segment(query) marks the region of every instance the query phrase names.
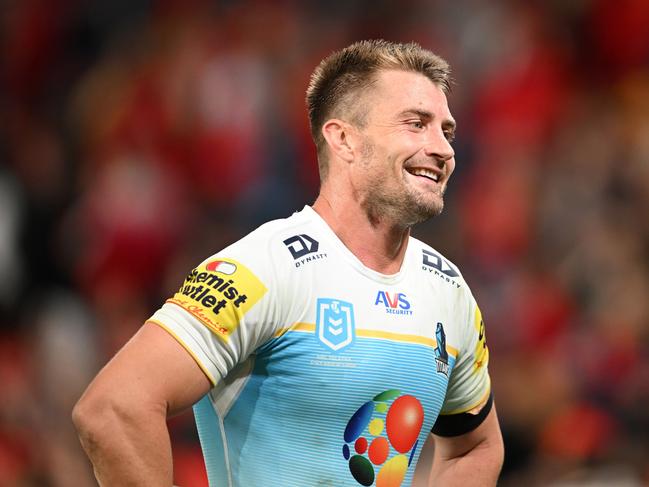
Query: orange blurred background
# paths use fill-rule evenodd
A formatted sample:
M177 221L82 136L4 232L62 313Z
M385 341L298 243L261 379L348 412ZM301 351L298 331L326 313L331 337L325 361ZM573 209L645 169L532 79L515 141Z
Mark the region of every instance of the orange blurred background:
M92 472L73 431L69 411L92 376L180 284L188 268L270 218L284 217L314 200L319 183L303 98L309 74L323 56L360 38L417 41L449 60L457 81L449 103L458 122L457 163L444 214L414 232L460 266L483 310L491 354L491 373L507 450L501 485L649 485L649 116L649 3L644 0L606 0L527 2L470 0L454 1L145 1L13 0L0 5L0 486L94 486ZM190 412L170 421L177 484L186 487L206 486L205 473Z

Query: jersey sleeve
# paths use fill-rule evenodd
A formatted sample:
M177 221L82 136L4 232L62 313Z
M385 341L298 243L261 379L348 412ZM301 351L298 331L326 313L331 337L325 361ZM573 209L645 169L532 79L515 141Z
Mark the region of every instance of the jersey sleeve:
M485 327L481 312L473 297L469 294L464 314L464 331L461 345L458 351L458 357L450 378L446 397L440 415L449 415L465 413L483 404L488 400L490 393L490 380L488 372L489 351L486 342Z
M165 329L189 352L214 386L237 365L245 360L261 345L274 336L274 325L278 322L276 300L272 291L274 275L271 260L262 258L253 251L248 259L236 246L234 251L226 250L202 262L188 274L180 288L149 320Z

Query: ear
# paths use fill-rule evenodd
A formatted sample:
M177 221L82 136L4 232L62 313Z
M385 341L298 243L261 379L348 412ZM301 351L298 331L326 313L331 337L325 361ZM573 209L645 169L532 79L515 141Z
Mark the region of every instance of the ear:
M352 126L342 120L336 119L329 119L324 124L322 128L322 133L328 145L331 152L341 159L347 162L351 162L354 158L355 138L352 132Z

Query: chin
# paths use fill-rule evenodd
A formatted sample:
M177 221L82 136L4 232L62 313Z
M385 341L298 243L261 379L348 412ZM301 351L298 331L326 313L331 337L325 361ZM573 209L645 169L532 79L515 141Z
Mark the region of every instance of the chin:
M439 216L443 211L445 205L441 204L440 205L436 205L433 207L428 208L428 210L426 218L427 219Z
M414 205L415 211L410 211L410 225L423 222L439 215L442 213L444 206L443 202L437 202L433 204L420 205Z
M425 214L427 218L435 217L441 214L444 208L444 202L443 197L439 195L434 195L436 196L426 201L420 201L418 206L420 209L422 214Z

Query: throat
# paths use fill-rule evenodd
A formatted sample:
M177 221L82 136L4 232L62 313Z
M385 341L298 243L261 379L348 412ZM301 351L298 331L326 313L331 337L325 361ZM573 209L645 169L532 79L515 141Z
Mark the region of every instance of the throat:
M313 205L314 210L321 216L345 247L366 267L380 273L388 275L398 273L404 259L410 234L410 226L404 224L389 211L381 211L375 204L354 209L332 205L321 197Z
M404 260L410 234L409 227L389 225L382 218L371 218L368 215L367 228L361 232L359 227L351 227L348 235L344 231L339 237L348 249L367 267L377 272L388 275L395 274L399 271Z

